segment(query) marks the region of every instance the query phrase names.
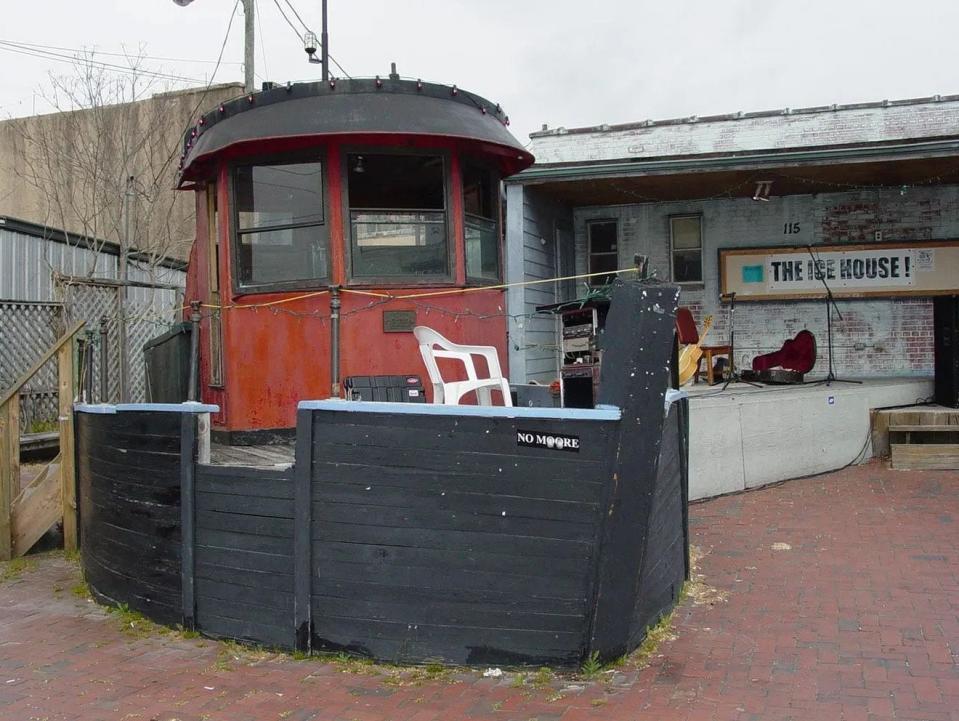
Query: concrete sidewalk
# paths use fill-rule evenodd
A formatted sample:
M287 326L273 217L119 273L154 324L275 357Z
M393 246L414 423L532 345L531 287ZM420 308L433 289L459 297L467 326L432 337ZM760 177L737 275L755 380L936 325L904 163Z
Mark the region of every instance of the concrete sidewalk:
M75 565L57 556L42 557L21 572L0 566L0 605L0 720L264 721L269 719L359 721L455 721L462 719L509 721L654 720L823 721L959 721L959 472L894 472L872 464L692 506L691 521L702 579L676 613L673 632L644 663L630 663L585 680L572 674L506 673L498 678L484 678L481 671L403 670L245 651L232 645L145 630L136 622L74 595L79 580Z

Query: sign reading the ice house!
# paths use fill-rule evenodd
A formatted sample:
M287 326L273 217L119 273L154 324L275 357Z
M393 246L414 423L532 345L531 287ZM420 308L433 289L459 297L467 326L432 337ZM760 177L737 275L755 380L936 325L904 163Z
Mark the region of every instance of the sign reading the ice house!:
M924 296L955 293L959 269L959 240L945 240L916 243L882 243L854 245L828 245L720 249L720 275L723 294L736 293L737 301L818 298L825 294L827 284L836 297L905 296Z

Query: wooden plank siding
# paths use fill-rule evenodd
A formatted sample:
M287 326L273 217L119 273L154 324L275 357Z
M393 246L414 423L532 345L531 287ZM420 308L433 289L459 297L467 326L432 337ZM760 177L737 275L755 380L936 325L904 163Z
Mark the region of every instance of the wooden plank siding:
M684 466L684 413L688 411L688 401L672 404L665 424L656 482L653 494L642 564L638 576L638 587L645 592L637 593L629 635L629 648L637 647L642 641L649 627L655 624L678 598L684 582L689 578L688 557L688 523L684 512L688 489L688 480ZM677 483L685 487L677 490Z
M508 282L517 282L554 278L573 270L560 267L557 243L557 229L566 227L572 235L572 211L528 186L509 186L507 212L511 235L522 235L522 244L516 257L508 260ZM557 320L553 315L536 315L536 306L551 304L562 299L564 284L545 283L511 288L508 297L509 312L517 317L510 318L510 377L513 382L525 383L531 380L547 383L557 379ZM516 253L516 249L508 248L508 252Z
M76 421L82 563L89 583L100 599L127 604L156 620L195 628L208 635L301 650L344 650L388 661L469 664L579 664L594 651L608 661L640 644L648 626L674 603L688 570L687 483L687 406L684 400L665 407L677 290L668 286L627 284L617 290L607 324L607 355L600 400L622 410L445 409L433 407L392 412L343 402L304 404L298 413L295 464L286 468L221 466L198 462L197 422L180 412L78 412ZM555 445L557 435L579 439L576 451Z
M182 615L181 597L180 478L180 415L167 413L128 412L121 414L99 414L77 413L75 418L77 458L78 503L80 515L81 560L86 581L97 596L111 603L123 603L159 622L180 623Z
M454 663L513 662L517 663L574 662L584 654L589 618L589 606L609 463L609 446L616 422L528 420L441 416L407 416L400 425L391 415L317 412L314 418L313 513L313 554L316 583L313 590L314 648L343 649L394 660L421 660L427 657ZM517 427L535 432L579 435L583 449L577 454L516 446Z
M294 642L293 623L293 479L291 470L215 466L196 464L196 523L195 582L197 627L209 635L257 642L281 648L292 648Z

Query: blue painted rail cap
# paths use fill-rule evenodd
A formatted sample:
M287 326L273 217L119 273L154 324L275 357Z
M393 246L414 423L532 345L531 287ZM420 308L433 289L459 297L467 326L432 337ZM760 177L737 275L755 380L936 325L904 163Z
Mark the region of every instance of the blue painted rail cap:
M194 413L217 413L220 409L218 405L188 401L179 404L173 403L137 403L117 404L117 412L130 411L167 412Z
M300 401L298 410L314 410L365 413L388 413L402 415L426 415L472 417L562 420L615 421L621 420L622 410L614 406L604 406L592 409L535 407L521 407L450 405L388 402L349 401L342 399Z
M76 412L92 414L116 414L116 406L112 404L97 404L75 403L73 407Z
M117 404L94 404L74 403L74 410L78 412L98 414L113 414L119 412L137 411L142 412L169 412L192 413L216 413L220 410L218 405L193 402L177 403L139 403Z

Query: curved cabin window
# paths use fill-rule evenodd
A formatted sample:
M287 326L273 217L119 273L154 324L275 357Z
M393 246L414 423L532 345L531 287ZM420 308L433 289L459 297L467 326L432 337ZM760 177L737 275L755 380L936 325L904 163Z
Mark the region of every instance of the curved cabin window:
M310 285L312 281L326 280L329 275L328 242L324 213L322 167L320 162L240 166L235 169L234 188L236 219L237 278L241 287L250 288L269 286L278 288Z
M355 279L423 280L449 277L449 249L446 206L445 162L442 156L422 155L375 154L347 154L348 193L351 245L351 277Z
M469 280L484 281L496 281L500 279L498 208L497 195L498 184L493 173L486 169L465 163L463 167L463 189L465 220L464 224L466 253L466 275Z

